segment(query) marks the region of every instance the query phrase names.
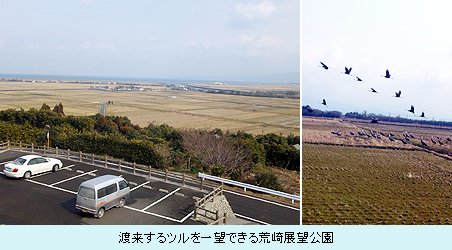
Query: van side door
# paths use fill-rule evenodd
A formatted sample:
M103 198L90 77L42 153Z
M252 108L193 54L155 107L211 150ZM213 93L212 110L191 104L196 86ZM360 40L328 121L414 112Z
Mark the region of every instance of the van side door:
M118 196L118 190L117 183L113 183L113 184L107 186L107 200L106 209L108 209L114 206L116 206L119 201Z

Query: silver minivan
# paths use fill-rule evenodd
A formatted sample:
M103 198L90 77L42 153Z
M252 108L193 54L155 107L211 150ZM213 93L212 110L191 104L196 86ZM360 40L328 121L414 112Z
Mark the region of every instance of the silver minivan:
M115 206L118 207L123 207L130 195L130 189L129 184L122 176L107 175L103 175L81 183L78 190L76 202L76 208L83 212L94 214L98 218L103 217L105 211Z

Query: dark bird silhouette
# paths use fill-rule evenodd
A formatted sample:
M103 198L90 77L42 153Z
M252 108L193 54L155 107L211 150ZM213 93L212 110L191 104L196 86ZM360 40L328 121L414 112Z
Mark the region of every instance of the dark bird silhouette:
M395 92L395 97L400 98L401 98L401 92L399 89L399 92Z
M422 114L419 116L425 118L425 115L423 111Z
M358 131L358 134L361 136L365 134L360 131Z
M433 135L431 139L432 143L436 144L436 142L433 138Z
M438 140L438 143L441 145L443 145L443 141L442 143L441 140Z
M448 135L446 138L448 141L452 141L451 138L450 139Z
M372 87L370 92L375 93L379 93L374 89Z
M386 73L387 74L383 76L382 74L382 76L386 78L390 79L391 75L390 76L389 71L387 68ZM392 78L391 77L391 79L392 79Z
M357 80L356 78L356 81L362 81L362 79L356 76Z
M415 114L414 110L414 106L412 104L410 110L406 110L409 112L413 113L413 116Z
M345 72L342 73L349 75L350 75L350 73L352 69L352 67L349 68L345 67Z
M320 62L321 66L319 67L322 67L326 70L328 70L329 67L322 62Z
M407 141L402 138L401 141L404 143L402 144L407 144Z
M421 135L421 143L425 146L427 147L428 146L427 143L426 144L423 140L423 138Z
M389 135L388 137L390 141L394 141L394 139Z
M394 135L391 131L389 134L390 136L394 136Z
M381 135L386 136L384 133L385 132L380 132Z
M325 99L322 100L324 101L320 104L322 104L328 107Z
M354 134L351 130L350 133L351 135L355 135Z

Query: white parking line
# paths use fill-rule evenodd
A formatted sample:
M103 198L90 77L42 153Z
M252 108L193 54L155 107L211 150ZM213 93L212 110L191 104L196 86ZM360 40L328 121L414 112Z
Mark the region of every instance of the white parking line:
M70 165L59 169L60 170L65 169L69 169L70 171L70 167L76 166L74 165Z
M262 224L267 225L271 225L271 224L261 221L245 216L238 214L234 213L235 216L241 217L245 219L249 220Z
M29 179L31 179L42 176L52 173L52 171L50 171L36 175L33 176ZM72 166L73 166L75 165L71 165L63 168L61 168L58 170L66 169Z
M145 211L140 210L132 207L126 206L124 206L125 208L135 211L151 215L161 218L169 220L175 222L182 223L183 221L161 215Z
M28 179L25 179L26 181L41 185L51 188L52 188L62 191L67 192L73 194L75 194L76 196L77 192L72 191L57 187L52 186L47 184L42 183Z
M137 186L134 188L129 191L131 192L137 189L138 188L139 188L149 183L151 181L148 181L144 183L139 185L140 186Z
M169 193L160 199L146 207L141 210L144 211L160 202L173 194L179 190L181 189L179 188L177 188L177 189L173 191L170 193Z
M276 205L287 208L299 211L301 210L298 208L293 207L281 204L274 202L269 201L267 200L254 197L246 195L239 193L234 192L227 190L223 190L223 192L227 192L233 194L246 197L248 198L257 200L262 201L267 203Z
M78 175L67 179L65 179L61 181L51 184L50 185L52 186L68 181L82 176L85 175L98 171L96 170L92 170L94 171L87 172L83 174Z

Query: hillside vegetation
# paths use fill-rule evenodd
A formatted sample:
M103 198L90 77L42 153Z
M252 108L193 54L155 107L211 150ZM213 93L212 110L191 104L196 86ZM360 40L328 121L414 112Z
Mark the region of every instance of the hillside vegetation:
M52 111L48 105L43 104L40 110L32 108L28 110L18 109L9 109L0 111L0 141L12 141L44 145L46 141L45 125L50 125L50 146L101 155L105 155L131 162L148 165L156 168L195 173L199 171L240 181L244 181L278 190L286 190L298 185L298 179L300 168L300 151L291 145L300 143L300 137L295 135L283 136L272 133L261 135L254 135L239 131L234 134L217 129L212 130L190 129L176 129L166 124L158 125L151 124L143 128L133 124L127 117L119 116L65 116L61 102ZM284 175L284 179L278 178L277 174L283 172L294 172L294 174Z

